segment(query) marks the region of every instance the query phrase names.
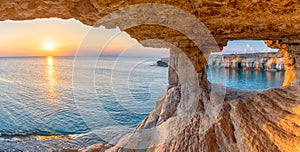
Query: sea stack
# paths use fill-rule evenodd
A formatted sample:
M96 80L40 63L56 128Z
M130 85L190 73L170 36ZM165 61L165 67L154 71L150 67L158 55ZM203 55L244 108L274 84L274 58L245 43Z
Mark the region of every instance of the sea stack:
M168 59L170 58L166 57L165 58L161 58L161 60L157 61L157 66L166 67L168 67Z

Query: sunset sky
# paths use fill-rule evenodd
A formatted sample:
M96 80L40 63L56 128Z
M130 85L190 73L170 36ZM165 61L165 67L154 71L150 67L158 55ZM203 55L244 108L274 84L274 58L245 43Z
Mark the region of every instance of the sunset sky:
M104 55L115 55L120 52L124 52L130 56L162 57L168 56L169 53L167 49L147 48L141 46L135 39L131 38L128 34L117 29L106 29L103 27L93 28L82 24L74 19L65 20L54 18L50 19L41 19L26 21L8 21L0 22L0 56L70 56L74 56L77 49L84 52L87 56L99 51L105 45L104 51L105 49ZM266 45L261 41L233 41L228 43L227 47L224 48L224 52L238 51L243 52L259 50L257 51L276 51L268 49ZM108 41L110 43L103 43Z
M52 19L41 19L26 21L8 21L0 22L0 56L47 56L51 55L56 56L73 56L78 48L85 52L87 56L93 52L98 52L103 46L104 40L110 42L105 45L105 53L109 55L114 55L119 52L125 51L127 55L155 57L164 57L169 55L168 49L147 48L140 45L135 39L131 38L128 34L117 29L106 29L103 27L93 28L85 25L74 19L65 20L54 18ZM81 44L84 40L85 44Z

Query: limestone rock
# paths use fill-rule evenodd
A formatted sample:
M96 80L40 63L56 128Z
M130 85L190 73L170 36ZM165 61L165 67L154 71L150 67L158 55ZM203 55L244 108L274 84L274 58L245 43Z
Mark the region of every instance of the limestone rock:
M235 69L254 70L263 70L267 71L272 70L280 71L284 70L284 59L283 54L274 54L258 53L255 53L251 54L222 54L224 55L218 54L211 54L207 65L210 67L217 68L226 68Z
M296 61L296 57L299 58L300 54L295 52L300 52L300 49L299 44L283 44L276 41L265 40L265 42L268 46L269 47L274 48L278 48L280 52L284 54L285 75L284 81L282 87L284 88L289 86L294 85L295 82L297 78L297 76L299 80L300 73L299 75L299 69L297 68ZM299 64L299 59L297 64ZM300 81L298 80L297 80L298 82Z
M59 0L55 1L43 0L5 0L0 2L0 20L25 20L39 18L59 17L65 19L74 18L87 25L96 26L104 25L108 28L120 27L121 30L126 32L146 46L171 48L171 54L169 62L169 87L166 94L159 101L154 110L139 126L136 131L137 132L145 127L162 127L163 132L158 132L156 141L164 140L162 145L152 145L140 150L157 151L270 151L300 151L299 95L300 55L300 32L299 28L300 18L300 1L290 0L270 0L266 1L250 0L203 0L199 1L183 0L179 1L167 0L132 0L128 1L106 0ZM246 40L273 40L268 45L279 49L285 53L285 65L290 65L289 73L285 74L287 81L284 89L271 89L264 92L248 96L238 97L231 96L230 101L225 100L225 87L217 87L207 81L205 69L209 52L218 51L226 45L228 40ZM94 145L83 151L101 151L108 149L107 151L139 151L132 149L117 146L132 144L136 146L150 140L146 137L154 137L149 134L143 138L130 138L131 140L120 140L120 144L111 148L100 145ZM168 4L162 7L174 6L179 9L174 12L176 17L167 16L171 11L156 8L154 4ZM131 6L144 3L152 3L151 7L123 12L126 6ZM145 43L149 39L159 39L166 43ZM159 25L143 24L153 20L153 18L159 19ZM192 20L183 16L184 12L192 14ZM128 27L132 22L139 22L139 25ZM185 113L194 114L175 119ZM201 25L195 19L201 22L207 27L208 31ZM106 22L97 22L101 19L106 17ZM164 26L167 22L170 27ZM198 41L205 42L199 45ZM214 36L214 41L209 37ZM185 28L184 32L179 30Z
M244 152L261 151L300 151L299 146L300 137L299 128L300 112L299 114L300 97L298 93L300 89L299 87L289 87L285 89L272 89L261 92L257 92L251 95L243 96L227 102L222 105L222 108L216 122L210 128L204 132L201 132L202 128L201 121L204 117L200 114L196 115L188 124L185 129L180 132L174 139L158 147L150 148L149 151L226 151L240 151Z

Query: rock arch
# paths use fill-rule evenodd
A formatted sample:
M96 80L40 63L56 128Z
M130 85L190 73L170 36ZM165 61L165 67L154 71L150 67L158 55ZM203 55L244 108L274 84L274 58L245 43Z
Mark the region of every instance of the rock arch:
M74 18L87 25L93 25L104 16L122 7L143 3L156 3L172 5L189 12L193 14L206 25L211 32L220 48L226 45L228 40L250 39L255 40L271 40L266 42L269 47L279 48L286 54L286 65L292 67L288 71L286 77L285 89L272 89L255 94L239 97L227 97L216 120L208 130L201 132L201 124L204 116L200 113L193 118L181 132L169 142L159 146L149 149L152 151L300 151L300 122L300 100L299 96L300 54L300 2L292 0L279 1L275 0L264 1L248 0L244 1L232 0L226 0L222 1L214 0L192 1L185 0L181 1L176 1L168 0L164 1L152 0L142 0L121 1L111 0L106 1L88 0L45 1L26 0L22 1L14 0L10 1L0 1L0 7L1 11L0 20L26 20L30 19L56 17L64 19ZM199 107L197 107L199 111L207 111L204 100L209 101L207 94L209 87L206 81L205 74L205 68L206 62L203 54L199 53L199 49L195 45L193 41L181 35L177 32L163 27L148 25L144 25L124 30L134 38L140 41L147 39L162 39L175 45L182 49L191 60L197 72L202 83L198 85L205 91L201 95ZM164 10L155 10L158 16L164 14ZM116 24L105 25L110 28L121 25ZM147 119L141 123L140 127L148 121ZM175 80L170 73L170 81ZM145 34L144 31L151 31L151 34ZM164 47L157 44L151 47ZM112 151L121 147L112 147ZM137 18L137 20L146 20L143 18ZM156 122L153 122L154 125L160 125ZM183 21L177 24L185 24ZM180 36L180 40L175 38Z

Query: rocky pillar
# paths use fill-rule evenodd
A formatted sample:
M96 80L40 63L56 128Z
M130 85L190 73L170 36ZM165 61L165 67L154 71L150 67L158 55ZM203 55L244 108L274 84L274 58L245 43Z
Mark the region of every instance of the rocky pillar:
M162 98L160 98L156 101L156 105L154 109L150 114L137 128L137 130L142 129L158 126L164 122L171 117L175 117L181 115L188 116L189 114L193 115L198 112L204 112L204 104L207 104L209 99L208 90L208 85L207 78L205 70L206 64L206 60L204 56L198 51L194 51L187 53L176 47L171 47L170 52L168 70L168 78L169 84L166 92ZM167 135L169 130L164 130Z
M294 43L282 42L271 40L265 40L266 45L271 48L276 48L280 49L277 51L284 54L284 58L285 74L284 81L282 87L283 88L285 88L289 86L293 86L295 83L298 76L299 79L300 73L299 75L300 52L300 48L299 43ZM298 60L298 64L297 62Z
M173 94L170 92L175 91L180 94L180 100L176 100L168 99L170 104L174 102L172 101L176 101L176 111L184 112L188 112L192 109L199 111L203 110L203 103L207 102L208 98L208 85L207 78L205 70L206 70L206 60L203 54L199 53L199 49L197 47L188 49L193 50L189 52L175 47L172 47L170 51L169 64L168 69L169 67L168 76L169 85L168 87L167 94ZM190 102L192 102L188 105L192 105L196 103L195 101L196 99L199 101L196 107L185 106Z
M283 88L285 88L289 86L292 86L296 78L295 72L294 71L295 65L295 61L292 54L291 53L289 49L285 49L287 50L282 51L284 55L284 59L285 73L284 81L282 87Z
M287 58L292 69L290 70L292 71L291 74L291 81L294 85L295 84L299 85L300 83L299 79L300 77L300 44L298 43L294 43L296 44L288 44L288 56ZM285 58L286 60L286 57Z
M176 54L173 48L170 52L168 67L168 80L169 84L168 88L171 88L177 86L178 84L179 78L178 80L178 75L177 71L178 67L178 61L177 52Z

